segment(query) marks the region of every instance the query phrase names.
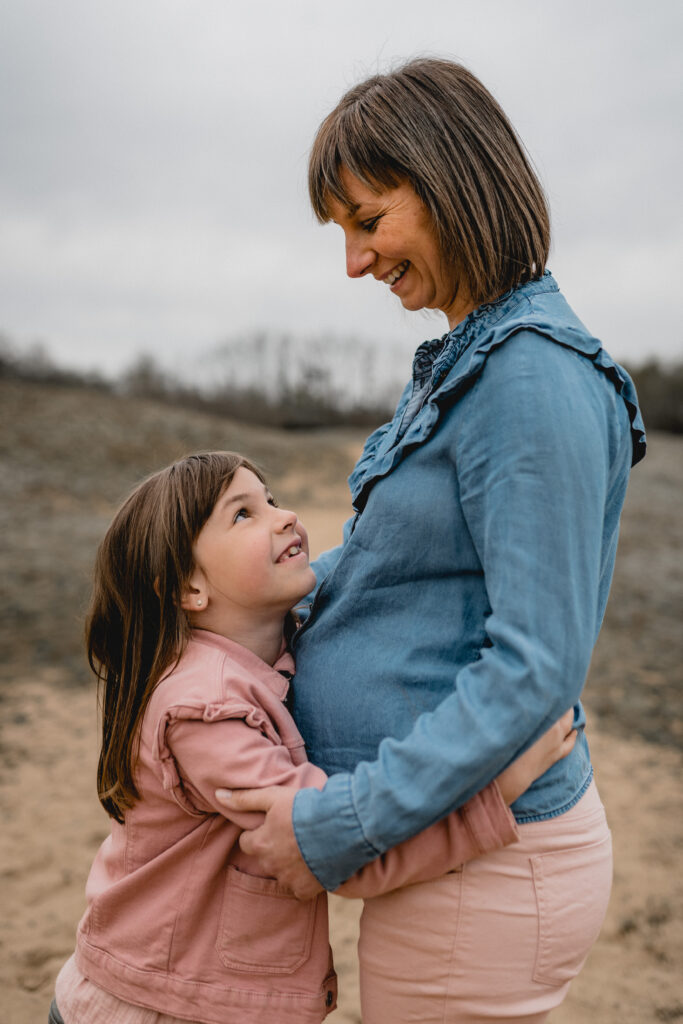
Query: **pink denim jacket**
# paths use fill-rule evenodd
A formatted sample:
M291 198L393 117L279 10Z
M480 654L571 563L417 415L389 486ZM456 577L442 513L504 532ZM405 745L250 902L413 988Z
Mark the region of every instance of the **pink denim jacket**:
M258 863L238 848L241 829L262 816L250 814L225 818L213 792L218 786L237 789L272 785L323 786L325 774L307 761L302 738L283 702L290 684L280 671L293 672L294 665L287 653L272 668L248 650L220 636L197 629L177 665L157 686L144 717L135 780L142 798L126 813L124 825L111 821L111 833L97 853L86 886L87 909L79 925L76 952L77 966L91 981L125 1001L204 1024L224 1024L227 1013L244 1024L318 1024L336 1005L336 981L329 944L326 893L309 902L298 902L274 880L260 876ZM370 896L443 874L471 858L517 840L516 824L494 783L460 810L367 866L339 889L343 896Z

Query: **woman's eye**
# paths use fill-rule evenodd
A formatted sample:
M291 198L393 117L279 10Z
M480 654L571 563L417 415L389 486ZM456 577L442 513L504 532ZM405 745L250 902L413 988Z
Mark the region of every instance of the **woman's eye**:
M371 233L375 230L381 218L382 217L378 216L362 222L361 223L361 228L364 232Z

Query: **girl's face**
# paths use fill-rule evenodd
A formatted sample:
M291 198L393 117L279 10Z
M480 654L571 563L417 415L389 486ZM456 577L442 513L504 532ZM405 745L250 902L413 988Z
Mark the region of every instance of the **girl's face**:
M344 168L341 173L344 185L352 204L350 208L335 200L329 202L330 217L344 230L346 245L346 267L348 276L355 278L371 273L375 279L385 284L407 310L438 309L445 314L452 329L475 307L461 287L453 300L453 268L444 266L429 212L409 183L403 182L397 187L376 193Z
M248 627L251 620L256 624L284 614L315 586L315 575L309 565L308 535L293 512L277 507L265 485L248 469L240 467L221 496L197 538L193 549L195 568L190 581L194 595L188 596L188 610L207 612L211 617L211 628L223 624L229 629L236 623Z

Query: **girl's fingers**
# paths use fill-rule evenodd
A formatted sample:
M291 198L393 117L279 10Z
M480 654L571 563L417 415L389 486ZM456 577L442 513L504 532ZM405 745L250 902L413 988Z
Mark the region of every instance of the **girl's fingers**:
M562 745L560 759L564 758L570 753L574 746L577 739L578 734L577 730L572 730L565 738Z
M568 737L569 733L571 735L574 718L574 709L570 707L559 720L558 724L561 728L563 737Z

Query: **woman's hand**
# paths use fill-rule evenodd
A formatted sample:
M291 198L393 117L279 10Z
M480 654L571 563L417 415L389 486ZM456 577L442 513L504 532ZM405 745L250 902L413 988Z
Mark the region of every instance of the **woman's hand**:
M529 787L535 780L543 774L555 763L569 754L573 748L577 737L577 731L572 729L574 709L570 709L543 735L529 748L505 769L496 779L504 800L509 805L515 802Z
M310 899L322 890L322 886L310 871L301 855L292 827L292 805L297 791L295 787L272 786L259 789L234 791L216 790L216 797L228 812L262 811L267 815L263 824L252 830L245 830L240 837L240 846L244 852L257 858L265 874L276 879L290 890L300 899ZM557 761L571 753L578 734L572 728L574 710L570 710L523 754L514 761L496 780L506 803L511 804L541 775Z
M292 823L292 808L297 787L271 786L258 789L232 791L216 790L216 798L226 808L226 812L262 811L266 813L265 821L257 828L242 832L239 841L242 851L258 859L261 868L268 877L276 878L279 883L289 889L300 900L309 900L324 889L308 868L300 852L295 836Z

